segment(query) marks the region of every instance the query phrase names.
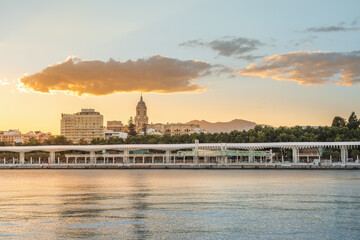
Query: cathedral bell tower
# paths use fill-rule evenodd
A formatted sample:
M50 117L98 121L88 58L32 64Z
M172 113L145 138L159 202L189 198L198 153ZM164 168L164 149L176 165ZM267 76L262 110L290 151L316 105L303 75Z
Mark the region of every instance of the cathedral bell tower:
M136 107L136 114L135 121L136 131L138 132L142 130L144 126L148 124L147 108L145 103L143 100L142 93L140 99Z

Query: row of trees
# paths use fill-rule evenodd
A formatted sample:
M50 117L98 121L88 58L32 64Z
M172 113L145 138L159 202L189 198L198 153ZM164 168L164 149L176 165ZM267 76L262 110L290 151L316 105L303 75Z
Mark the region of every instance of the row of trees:
M307 127L303 128L298 126L289 128L287 127L281 127L277 128L257 126L255 128L247 131L233 131L229 133L199 133L169 136L171 135L149 135L129 136L127 139L111 138L107 140L103 139L93 139L92 144L160 144L183 143L194 143L197 138L200 143L218 143L222 142L235 143L275 142L319 142L354 141L360 141L360 129L350 129L347 127L340 128L336 127L318 127L320 128Z
M331 127L302 127L298 126L292 127L283 127L275 128L267 126L264 127L259 125L254 128L247 131L234 131L227 133L197 133L171 136L169 135L136 135L135 126L132 121L129 121L129 136L125 139L118 138L102 139L98 138L94 139L89 143L81 140L80 145L91 144L95 145L114 144L160 144L183 143L194 143L197 138L200 143L217 143L221 142L236 143L274 142L326 142L349 141L360 141L360 134L359 121L353 112L347 121L340 117L336 116ZM41 143L44 145L69 145L74 144L63 136L53 136ZM36 139L30 139L29 143L17 144L15 145L41 145ZM0 146L10 145L0 141Z
M332 127L338 127L342 128L343 127L347 127L350 129L358 129L360 124L360 119L358 119L355 113L356 112L352 112L347 121L343 118L339 116L335 116L332 123Z

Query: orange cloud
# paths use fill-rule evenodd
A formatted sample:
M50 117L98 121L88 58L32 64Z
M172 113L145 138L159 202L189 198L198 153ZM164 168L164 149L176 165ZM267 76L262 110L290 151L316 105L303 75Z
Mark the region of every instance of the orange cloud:
M327 83L332 83L350 86L360 81L360 51L355 51L347 53L313 51L300 51L279 55L275 55L265 58L263 62L259 64L254 63L245 68L238 71L238 74L254 77L267 78L271 78L282 81L294 81L300 84L315 85L323 85Z
M118 92L133 92L133 91L166 93L175 92L186 92L201 91L205 88L193 82L193 80L214 73L219 66L212 65L208 63L197 60L192 60L184 61L157 55L149 58L132 61L120 62L111 59L107 62L97 60L91 61L83 61L74 57L68 59L64 62L47 67L43 71L30 75L21 77L19 80L21 85L26 89L44 93L48 93L52 91L62 91L74 93L78 95L88 94L93 95L106 95Z

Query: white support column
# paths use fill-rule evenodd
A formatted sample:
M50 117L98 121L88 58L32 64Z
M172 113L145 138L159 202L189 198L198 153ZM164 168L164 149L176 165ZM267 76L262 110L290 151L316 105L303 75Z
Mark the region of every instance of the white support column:
M255 157L254 155L250 155L249 158L249 163L254 163ZM252 152L254 151L250 151L250 153Z
M341 149L341 158L342 164L346 164L348 159L348 150L346 146L342 146Z
M25 153L24 152L20 152L19 154L19 158L20 164L25 164Z
M33 164L33 160L31 156L30 159L30 164Z
M297 147L293 147L292 150L292 159L293 163L298 163L299 161L299 148Z
M129 152L130 151L126 150L125 149L124 154L123 160L124 164L128 163L129 157Z
M55 162L55 152L50 152L50 160L49 158L50 162L49 160L50 164L54 164Z
M197 138L195 141L195 150L194 148L195 154L193 163L196 164L198 164L198 149L199 141Z
M55 164L55 152L50 152L50 156L49 163L51 164Z
M223 143L221 143L221 148L220 149L221 151L219 163L221 164L225 164L224 157L224 155L225 147Z
M96 163L95 158L95 151L90 151L90 159L89 163L93 163L91 164Z
M171 151L170 150L166 150L166 162L167 164L170 163L171 159Z
M273 154L272 149L270 149L270 163L272 164L273 163L273 159L274 155Z

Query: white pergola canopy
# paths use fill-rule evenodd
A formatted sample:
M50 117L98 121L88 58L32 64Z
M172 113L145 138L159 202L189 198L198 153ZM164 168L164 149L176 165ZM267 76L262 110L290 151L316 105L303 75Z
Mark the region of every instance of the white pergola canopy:
M181 149L191 149L195 148L200 149L232 149L255 150L269 149L273 148L288 149L294 149L292 148L302 149L323 147L332 148L352 148L360 146L360 142L277 142L275 143L203 143L195 144L197 143L189 144L132 144L110 145L62 145L40 146L4 146L0 147L0 151L19 152L31 152L36 151L53 152L70 151L68 150L79 151L85 151L89 152L94 151L111 150L126 151L130 151L146 149L151 150L173 151Z

